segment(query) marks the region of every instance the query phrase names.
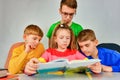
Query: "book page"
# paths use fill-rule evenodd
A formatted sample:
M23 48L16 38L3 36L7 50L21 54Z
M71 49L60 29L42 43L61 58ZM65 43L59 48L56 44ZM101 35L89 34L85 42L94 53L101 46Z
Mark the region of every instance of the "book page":
M85 66L87 66L93 64L97 62L100 62L100 59L90 59L88 60L76 60L70 61L68 65L67 66L67 67L74 68Z
M50 62L44 63L39 63L39 68L38 66L37 72L41 73L48 72L59 71L60 70L64 71L68 61L67 59L56 59L58 60L54 60Z
M66 59L56 59L58 60L54 60L50 62L44 63L39 63L39 68L37 69L46 69L51 68L64 67L67 65L68 60Z

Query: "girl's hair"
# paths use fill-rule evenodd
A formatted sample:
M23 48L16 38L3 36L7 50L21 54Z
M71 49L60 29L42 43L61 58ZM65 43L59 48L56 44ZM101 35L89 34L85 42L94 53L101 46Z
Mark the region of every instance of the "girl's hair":
M75 0L61 0L60 6L60 10L64 4L65 5L66 5L71 8L77 9L77 1Z
M82 30L78 35L77 40L79 42L81 42L89 40L93 41L97 39L96 38L94 31L90 29L86 29Z
M25 28L24 33L25 34L29 34L27 35L31 34L36 35L43 37L44 34L40 27L36 25L32 24L30 25L29 25Z
M67 30L71 31L70 32L70 37L71 37L69 46L66 48L72 49L76 49L75 38L74 34L73 33L71 28L66 24L61 24L57 25L52 34L52 36L50 40L50 48L57 48L58 46L59 45L55 42L54 37L58 36L56 35L59 29L60 30L64 30L62 29Z

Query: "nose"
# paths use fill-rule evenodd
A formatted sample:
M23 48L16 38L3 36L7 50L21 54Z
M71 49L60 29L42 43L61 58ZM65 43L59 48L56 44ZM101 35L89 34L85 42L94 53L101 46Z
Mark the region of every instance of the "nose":
M84 52L86 51L86 47L82 47L81 49L83 53Z
M64 38L63 41L66 42L67 40L67 38Z
M71 15L67 15L66 17L67 19L71 19L72 18Z

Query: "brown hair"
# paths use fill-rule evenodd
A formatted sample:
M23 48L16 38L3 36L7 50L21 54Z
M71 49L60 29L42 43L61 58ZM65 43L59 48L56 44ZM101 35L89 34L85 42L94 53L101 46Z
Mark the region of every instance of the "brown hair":
M60 6L60 10L64 4L65 5L71 8L77 9L77 1L75 0L61 0Z
M86 29L82 30L78 35L77 40L79 42L81 42L89 40L93 41L97 39L96 38L94 31L90 29Z
M73 33L71 28L66 24L61 24L57 25L55 29L54 30L54 31L50 40L50 48L57 48L58 46L54 39L55 36L56 38L56 35L57 31L63 29L61 30L65 29L63 30L69 30L70 32L71 38L70 43L68 47L70 49L76 49L75 38L75 37Z
M43 35L43 32L39 26L32 24L30 25L29 25L25 28L24 33L25 34L29 34L27 35L31 34L36 35L43 37L44 33Z

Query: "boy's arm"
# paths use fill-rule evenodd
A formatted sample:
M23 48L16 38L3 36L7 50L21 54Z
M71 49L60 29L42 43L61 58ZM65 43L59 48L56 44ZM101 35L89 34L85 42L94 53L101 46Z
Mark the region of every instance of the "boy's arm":
M106 55L107 57L106 63L105 61L104 64L110 64L110 66L104 65L102 65L102 69L103 71L112 72L120 72L120 53L116 51L112 50L110 50L108 51L109 55L108 54ZM110 61L109 62L109 60L110 60Z
M102 65L102 71L107 72L112 72L112 68L113 67L109 66Z
M27 55L27 53L23 52L25 51L21 52L18 50L13 50L12 56L9 63L8 69L10 73L14 74L18 73L23 66L25 61L25 59Z

